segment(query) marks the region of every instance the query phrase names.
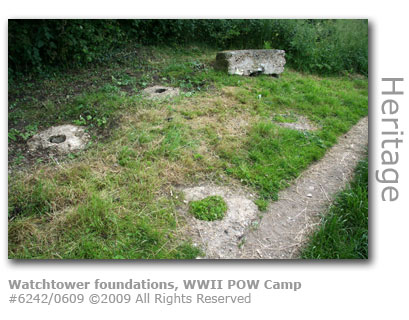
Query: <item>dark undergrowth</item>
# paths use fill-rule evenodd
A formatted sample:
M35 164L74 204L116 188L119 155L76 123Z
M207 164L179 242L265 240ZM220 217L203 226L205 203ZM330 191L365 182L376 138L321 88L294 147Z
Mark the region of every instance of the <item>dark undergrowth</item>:
M286 50L289 65L299 71L327 74L337 74L348 72L368 74L368 21L355 19L346 20L336 19L201 19L194 20L190 19L130 19L126 20L104 19L85 20L81 19L40 19L20 20L10 19L8 27L8 48L9 76L13 79L21 74L34 73L38 74L66 70L74 67L108 63L129 43L134 47L150 45L161 45L177 47L195 45L206 46L215 50L228 49L269 49L273 48Z

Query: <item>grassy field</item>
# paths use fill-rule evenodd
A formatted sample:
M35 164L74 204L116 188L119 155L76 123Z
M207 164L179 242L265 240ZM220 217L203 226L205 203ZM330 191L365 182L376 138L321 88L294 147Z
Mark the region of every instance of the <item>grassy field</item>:
M109 64L38 79L27 78L9 84L9 258L30 259L187 259L196 257L200 252L181 232L186 222L177 207L186 206L178 186L195 184L205 180L221 184L240 183L254 189L258 196L256 203L261 210L311 163L321 158L337 139L368 112L368 79L355 75L320 77L286 69L279 79L267 76L251 77L229 76L212 69L216 52L205 48L192 47L183 49L159 48L142 48L126 51L114 57ZM86 126L92 138L85 151L51 159L44 154L29 154L25 142L35 133L50 126L68 123ZM141 89L156 84L179 87L182 94L171 100L148 100L141 95ZM287 122L299 116L306 118L319 129L313 132L301 132L279 126L280 122Z
M368 158L360 162L356 168L355 177L350 186L338 194L334 202L327 213L323 216L320 228L312 235L309 243L302 253L302 258L307 259L368 259Z

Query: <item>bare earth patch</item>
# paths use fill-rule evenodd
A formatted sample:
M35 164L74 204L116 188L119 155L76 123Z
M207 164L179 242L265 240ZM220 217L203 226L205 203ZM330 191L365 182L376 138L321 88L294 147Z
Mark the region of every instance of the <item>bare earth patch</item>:
M279 193L279 200L271 204L260 220L258 208L253 202L254 196L243 188L236 187L232 188L209 185L183 189L187 201L198 200L211 195L219 195L223 197L228 205L228 212L223 220L210 222L200 221L188 215L187 208L184 209L190 228L188 233L193 239L206 253L205 258L216 259L291 259L298 258L300 249L306 242L310 233L316 228L320 221L320 216L330 205L336 193L343 189L353 176L354 170L358 162L365 155L368 139L368 117L360 120L350 131L340 138L338 144L331 148L322 159L311 166L288 188Z

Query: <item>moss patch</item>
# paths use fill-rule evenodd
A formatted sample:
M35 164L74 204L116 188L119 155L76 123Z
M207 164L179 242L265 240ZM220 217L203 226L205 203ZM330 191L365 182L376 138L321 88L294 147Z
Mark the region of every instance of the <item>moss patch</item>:
M224 217L224 215L227 210L227 205L221 196L210 196L201 200L191 201L189 205L190 206L189 211L198 219L207 221L220 220Z

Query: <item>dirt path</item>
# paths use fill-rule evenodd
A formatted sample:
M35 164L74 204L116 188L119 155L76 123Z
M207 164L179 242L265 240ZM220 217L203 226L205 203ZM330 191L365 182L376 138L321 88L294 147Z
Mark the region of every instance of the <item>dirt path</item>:
M335 194L345 187L347 182L351 179L358 161L364 156L368 141L368 118L364 118L339 140L337 144L327 152L323 159L314 164L301 175L293 185L279 193L279 200L271 204L257 229L247 234L244 246L231 258L252 259L290 259L298 257L300 247L305 243L308 235L319 222L319 215L327 209Z
M358 161L364 156L368 141L368 118L363 118L346 134L339 138L338 144L331 148L322 159L310 167L288 188L280 192L278 201L271 203L261 220L256 206L252 203L254 195L243 189L206 185L183 190L188 201L200 199L210 195L220 195L224 197L229 208L225 218L221 221L206 222L197 220L191 217L189 233L196 243L206 251L206 258L213 259L289 259L298 258L300 248L306 241L309 234L320 222L319 215L327 209L335 194L346 186L347 182L351 179Z

